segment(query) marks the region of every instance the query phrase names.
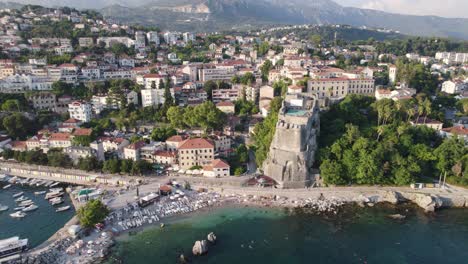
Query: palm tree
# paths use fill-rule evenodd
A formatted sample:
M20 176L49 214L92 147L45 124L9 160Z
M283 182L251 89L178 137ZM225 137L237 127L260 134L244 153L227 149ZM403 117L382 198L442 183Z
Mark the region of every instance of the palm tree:
M384 132L384 126L378 126L377 129L378 134L377 141L379 141L380 137Z
M427 116L431 114L432 112L432 105L429 99L426 98L423 104L424 106L425 112L426 114L424 120L424 125L426 122Z
M415 109L412 107L408 108L407 111L408 118L407 122L409 122L411 118L415 115Z
M403 132L405 132L407 128L406 123L405 125L401 125L397 127L397 133L399 139L401 135L405 133Z

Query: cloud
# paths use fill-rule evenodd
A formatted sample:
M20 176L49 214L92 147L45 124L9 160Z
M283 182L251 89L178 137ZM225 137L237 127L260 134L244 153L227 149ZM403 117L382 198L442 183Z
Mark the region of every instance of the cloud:
M395 13L419 15L435 15L445 17L463 17L468 18L468 0L393 0L336 0L338 3L349 6L353 6L363 8L372 9Z

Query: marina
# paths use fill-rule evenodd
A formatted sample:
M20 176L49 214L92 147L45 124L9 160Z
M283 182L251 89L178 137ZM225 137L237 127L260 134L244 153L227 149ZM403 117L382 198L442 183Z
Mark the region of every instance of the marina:
M6 239L18 236L22 238L28 239L29 248L34 248L48 239L69 220L74 215L74 211L68 196L63 195L62 200L63 206L71 206L68 210L58 213L56 212L56 208L45 199L45 193L50 192L49 188L60 188L56 185L51 187L54 182L42 182L41 186L37 186L39 181L25 178L11 177L7 175L3 175L0 179L0 239ZM7 189L3 187L10 185Z

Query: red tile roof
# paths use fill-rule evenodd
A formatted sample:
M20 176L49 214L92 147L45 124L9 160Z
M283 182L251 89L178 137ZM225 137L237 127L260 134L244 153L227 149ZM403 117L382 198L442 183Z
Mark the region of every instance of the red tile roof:
M180 142L184 141L187 137L184 135L175 135L171 137L166 140L166 142Z
M77 128L73 131L73 135L76 136L90 136L92 133L92 129L88 128Z
M70 140L70 136L72 136L68 133L52 133L50 136L49 140L52 141L65 141Z
M183 142L180 146L179 149L201 149L214 148L214 144L208 140L203 138L196 138L192 139L188 139Z
M220 159L215 159L217 160L213 160L212 163L213 168L228 168L230 167L229 164L224 161Z
M219 107L226 106L234 106L234 104L232 102L228 101L222 101L218 103L217 102L216 106L221 106Z
M140 149L146 145L145 141L140 141L133 143L126 147L128 149Z
M454 134L459 135L468 135L468 129L463 126L455 126L453 127L441 129L445 132Z

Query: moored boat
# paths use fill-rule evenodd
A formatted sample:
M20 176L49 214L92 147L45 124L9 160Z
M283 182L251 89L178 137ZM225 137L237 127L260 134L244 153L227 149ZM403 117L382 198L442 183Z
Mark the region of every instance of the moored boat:
M26 215L27 214L21 211L18 211L9 215L14 218L24 218Z
M41 195L46 193L46 191L37 191L33 193L36 195Z
M27 207L21 210L24 212L28 212L33 211L39 208L37 207L39 206L32 204Z
M11 187L13 185L9 184L5 186L4 185L3 189L7 189Z
M25 206L23 207L27 206L32 205L34 202L31 200L28 200L24 201L18 204L18 206Z
M55 198L54 198L49 201L51 204L52 205L57 205L63 203L64 201L61 197L57 197Z
M13 198L16 198L21 196L25 193L23 192L18 192L20 193L13 194Z
M20 197L16 199L15 198L15 202L20 203L18 202L22 202L28 200L28 198L24 196L22 196Z
M56 191L52 192L46 193L45 199L49 200L50 199L62 196L64 193L60 191L56 192L58 191Z
M62 206L64 207L60 207L56 209L56 212L61 212L69 210L71 207L69 206Z
M0 212L6 211L10 208L9 207L5 205L1 205L0 203Z

